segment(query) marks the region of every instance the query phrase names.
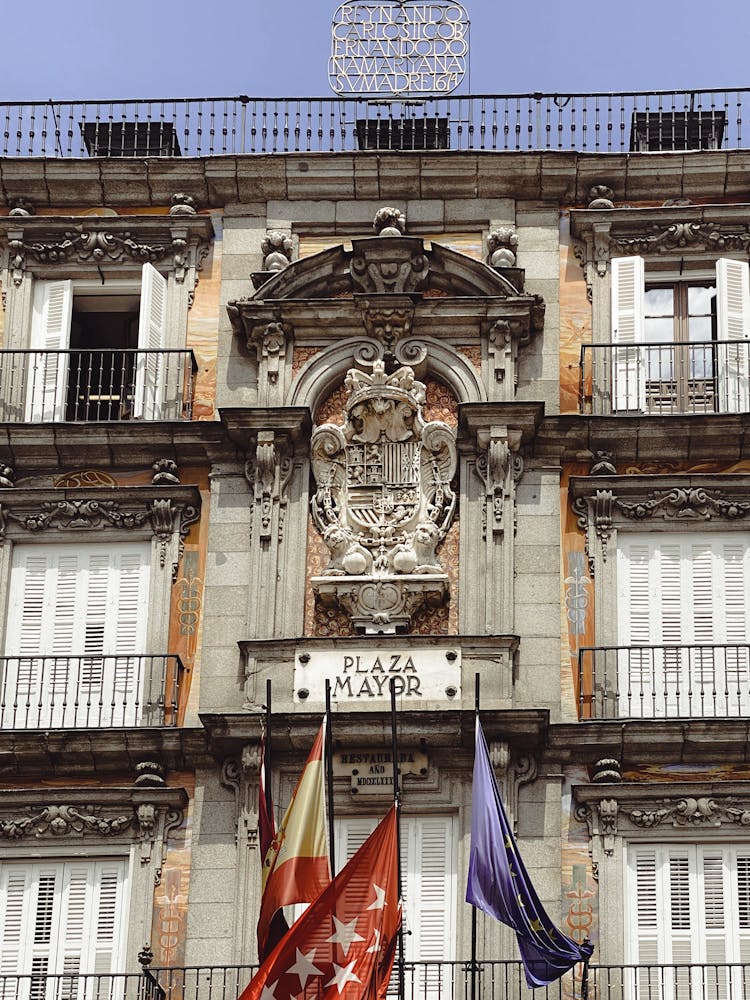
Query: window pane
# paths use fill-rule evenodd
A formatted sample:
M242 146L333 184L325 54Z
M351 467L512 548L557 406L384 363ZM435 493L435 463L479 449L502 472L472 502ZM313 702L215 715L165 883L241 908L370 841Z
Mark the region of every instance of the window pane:
M674 293L672 288L647 288L645 292L645 313L647 317L652 316L672 316L674 313Z
M712 338L712 321L711 317L699 317L691 316L689 320L689 340L692 342L699 342L710 341Z
M657 318L645 317L645 333L647 342L666 342L671 343L674 338L674 326L672 318Z
M690 286L688 289L688 307L690 316L711 316L715 311L716 290L714 286L703 287L697 286Z

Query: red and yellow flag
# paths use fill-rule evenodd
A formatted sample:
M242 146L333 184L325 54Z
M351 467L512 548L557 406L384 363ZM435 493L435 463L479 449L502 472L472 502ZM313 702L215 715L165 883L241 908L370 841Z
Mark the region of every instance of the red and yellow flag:
M263 891L257 930L259 959L262 963L277 943L272 932L274 916L280 908L296 903L313 902L331 882L327 843L323 752L325 731L325 721L321 726L286 812L265 856L263 864Z
M398 870L395 805L344 868L296 922L283 940L277 944L238 1000L296 1000L307 997L324 1000L382 1000L391 974L401 917L398 895Z

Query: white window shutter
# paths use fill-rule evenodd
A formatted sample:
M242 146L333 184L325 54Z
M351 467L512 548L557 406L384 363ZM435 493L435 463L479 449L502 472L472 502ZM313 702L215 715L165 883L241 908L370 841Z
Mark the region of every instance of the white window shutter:
M611 266L612 366L612 406L615 411L646 411L646 369L642 347L645 337L645 273L644 258L637 256L612 259Z
M747 412L750 408L750 372L749 365L750 335L750 265L745 261L722 258L717 261L716 271L717 283L717 326L719 343L717 347L717 367L720 412Z
M137 357L133 416L149 420L164 419L167 394L166 382L170 368L163 352L166 348L167 308L167 281L153 265L145 263L142 269L142 280L138 335L138 353Z
M116 972L123 954L126 899L126 861L119 859L106 860L69 862L59 861L32 863L8 862L0 866L0 968L6 975L101 973Z
M68 353L62 353L69 348L73 295L71 280L51 281L38 280L34 284L30 352L27 364L25 419L30 422L60 421L65 419L68 373Z
M142 711L151 545L145 542L110 545L98 543L78 545L16 546L14 550L5 654L9 657L6 702L14 701L16 727L76 725L137 725ZM40 654L58 658L42 662Z

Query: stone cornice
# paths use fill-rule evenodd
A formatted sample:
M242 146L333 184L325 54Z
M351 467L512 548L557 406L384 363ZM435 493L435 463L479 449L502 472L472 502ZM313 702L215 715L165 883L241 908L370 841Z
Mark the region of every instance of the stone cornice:
M747 251L750 246L750 203L706 205L673 205L654 208L578 209L571 210L571 234L578 239L593 239L597 232L606 233L612 254L617 255L661 253L672 251L687 252L693 250L720 253L724 251Z

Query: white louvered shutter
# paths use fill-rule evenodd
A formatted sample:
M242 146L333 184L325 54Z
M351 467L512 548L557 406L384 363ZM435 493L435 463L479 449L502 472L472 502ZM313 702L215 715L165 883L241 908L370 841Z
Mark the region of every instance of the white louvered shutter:
M8 623L6 633L6 656L10 656L4 703L15 705L15 727L136 725L143 708L144 662L146 632L150 557L150 543L140 543L33 546L18 545L14 550Z
M166 346L167 292L167 280L150 263L144 263L142 270L142 280L138 336L138 354L136 366L135 393L133 412L135 417L151 420L164 419L167 396L167 379L171 369L163 352Z
M68 354L64 353L69 347L73 300L72 281L40 281L34 283L33 304L30 349L27 359L25 418L28 422L57 421L64 420L67 402Z
M402 882L404 901L404 950L406 960L412 962L449 962L455 958L456 887L454 821L450 816L402 816L400 817ZM337 867L341 868L374 829L378 820L370 817L341 818L336 821L336 851ZM436 966L415 972L415 994L424 997L443 995L449 984L449 975Z
M0 968L5 975L71 976L97 973L105 975L118 970L123 955L126 900L126 861L118 859L94 861L21 863L8 861L0 867ZM44 989L31 981L31 994L44 996ZM77 995L76 986L69 984L71 995Z
M619 709L621 716L717 716L746 714L750 705L750 671L747 648L747 623L750 612L750 550L738 532L667 534L653 532L649 535L621 533L618 552L618 643L621 647L618 675Z
M612 293L611 298L612 332L612 405L614 411L646 411L646 369L643 348L645 337L645 270L643 258L635 256L620 258L614 258L611 262Z
M747 412L750 408L750 266L748 262L722 258L717 261L716 273L717 281L717 327L719 343L717 347L719 404L721 412Z

